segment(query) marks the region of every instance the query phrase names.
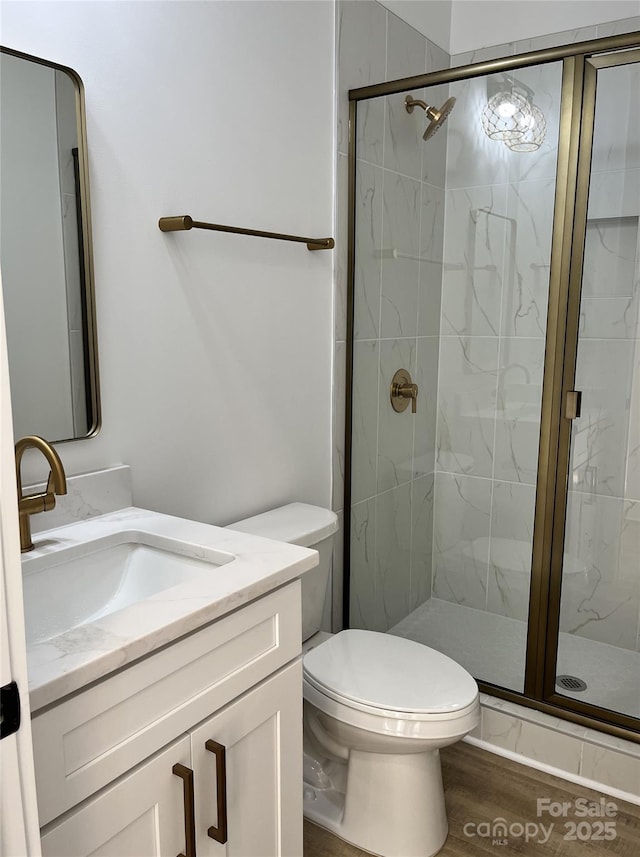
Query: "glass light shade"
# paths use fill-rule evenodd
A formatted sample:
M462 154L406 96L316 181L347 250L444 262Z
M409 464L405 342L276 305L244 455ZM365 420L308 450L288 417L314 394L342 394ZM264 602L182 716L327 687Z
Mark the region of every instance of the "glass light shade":
M520 138L531 117L531 107L527 99L514 90L499 92L489 100L482 113L482 128L490 139L503 141L516 140Z
M530 107L531 111L524 124L520 136L517 138L505 140L505 144L510 150L518 152L530 152L538 150L545 138L547 129L546 120L543 113L537 106L532 104Z

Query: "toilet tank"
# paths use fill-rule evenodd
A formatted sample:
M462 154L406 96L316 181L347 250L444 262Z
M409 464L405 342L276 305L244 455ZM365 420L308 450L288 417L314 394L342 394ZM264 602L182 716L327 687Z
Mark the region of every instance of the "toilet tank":
M228 525L230 529L314 549L319 552L319 565L304 574L301 579L302 589L302 637L304 641L320 630L325 600L328 590L332 556L333 538L338 526L336 514L328 509L302 503L292 503Z

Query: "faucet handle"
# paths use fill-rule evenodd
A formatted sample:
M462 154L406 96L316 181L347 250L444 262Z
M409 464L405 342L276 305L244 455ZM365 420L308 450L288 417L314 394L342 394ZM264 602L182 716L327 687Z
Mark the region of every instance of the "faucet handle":
M413 415L417 412L417 407L418 385L412 382L410 374L404 369L400 369L394 374L390 389L390 399L393 409L397 412L403 412L408 406L410 400Z
M42 496L42 502L43 506L42 511L50 511L54 509L56 504L56 497L55 478L52 470L50 471L46 487L45 492Z
M50 508L53 508L55 505L55 479L54 475L53 470L50 470L47 482L45 494L52 498L53 502ZM49 510L48 508L45 510Z
M417 407L418 385L414 383L410 385L410 393L412 402L411 406L413 415L417 412Z

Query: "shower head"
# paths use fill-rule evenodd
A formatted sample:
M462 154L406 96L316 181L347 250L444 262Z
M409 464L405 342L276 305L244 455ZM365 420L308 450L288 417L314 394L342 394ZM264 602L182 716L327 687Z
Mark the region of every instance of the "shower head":
M423 140L427 141L434 135L444 122L455 105L456 97L450 97L439 109L428 105L423 101L419 99L413 99L411 95L407 95L405 99L405 106L408 113L412 113L415 106L421 107L431 121L423 135Z

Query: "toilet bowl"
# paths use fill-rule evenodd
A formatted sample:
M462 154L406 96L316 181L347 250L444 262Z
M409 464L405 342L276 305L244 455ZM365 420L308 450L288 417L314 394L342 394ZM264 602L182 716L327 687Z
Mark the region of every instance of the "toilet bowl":
M304 732L304 816L348 842L381 857L430 857L441 849L448 833L439 754L439 749L460 740L478 725L480 713L478 687L471 675L452 659L420 643L380 632L352 629L329 635L319 631L330 568L330 544L338 522L332 512L303 504L294 504L230 525L234 529L313 547L322 546L315 579L302 584L304 657L303 662Z
M315 751L318 769L326 770L329 783L322 789L306 786L305 815L358 847L386 857L428 857L441 849L448 832L438 749L461 739L479 724L478 688L473 678L453 660L419 643L377 632L347 629L304 655L303 683L307 753ZM342 812L328 811L327 802Z

